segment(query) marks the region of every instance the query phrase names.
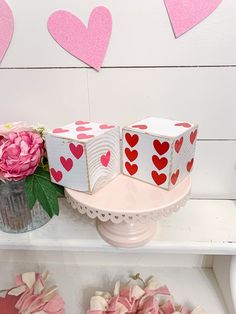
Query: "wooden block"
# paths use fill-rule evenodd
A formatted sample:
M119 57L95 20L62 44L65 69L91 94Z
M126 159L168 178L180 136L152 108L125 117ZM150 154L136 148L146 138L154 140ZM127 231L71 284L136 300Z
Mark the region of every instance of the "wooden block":
M68 188L92 194L116 177L120 172L120 132L119 128L112 125L83 121L77 121L68 125L54 129L46 134L46 144L52 182L59 184Z
M150 117L123 128L122 136L123 140L123 173L134 178L141 180L165 189L170 190L185 178L191 171L193 167L196 140L197 136L197 125L191 123L158 118Z

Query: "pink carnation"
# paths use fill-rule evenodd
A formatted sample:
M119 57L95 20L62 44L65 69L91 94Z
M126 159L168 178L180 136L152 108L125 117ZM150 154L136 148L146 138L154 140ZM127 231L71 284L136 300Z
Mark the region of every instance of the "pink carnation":
M0 140L0 177L7 180L11 180L18 181L34 173L36 169L40 162L41 157L43 153L43 140L39 134L31 131L27 131L15 132L15 129L14 132L6 133L8 134L0 132L2 136Z

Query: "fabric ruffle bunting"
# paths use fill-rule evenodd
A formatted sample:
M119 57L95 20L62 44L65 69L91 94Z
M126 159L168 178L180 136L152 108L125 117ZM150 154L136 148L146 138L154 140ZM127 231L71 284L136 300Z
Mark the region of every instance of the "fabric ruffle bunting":
M160 285L156 279L151 278L141 287L137 284L130 286L130 282L127 287L121 288L119 282L116 283L113 295L108 292L103 292L97 291L90 301L90 308L87 312L87 314L161 314L207 314L203 308L199 306L194 309L176 304L167 286Z
M1 294L5 294L5 296L13 296L17 297L17 301L15 307L19 314L65 314L64 307L64 302L62 298L58 295L57 287L55 286L49 287L45 286L48 279L48 272L43 272L42 274L33 272L29 272L21 275L16 275L16 286L13 288L1 291Z

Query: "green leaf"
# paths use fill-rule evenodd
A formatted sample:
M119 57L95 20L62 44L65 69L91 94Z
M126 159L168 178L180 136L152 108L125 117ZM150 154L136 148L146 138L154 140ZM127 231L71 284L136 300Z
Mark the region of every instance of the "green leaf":
M52 218L54 214L57 215L59 214L59 208L57 196L57 191L54 185L49 181L43 177L41 176L35 175L35 183L34 187L35 191L35 195L37 199L44 209L48 214Z
M36 197L34 191L34 176L32 175L30 176L28 176L25 180L24 189L25 187L26 199L29 207L31 210L34 206L36 201Z
M25 184L25 188L28 202L31 208L34 206L36 200L38 200L42 207L47 212L50 217L52 217L59 214L58 193L59 191L63 191L63 188L58 188L57 185L51 182L49 172L42 169L42 168L38 167L34 174L26 178Z
M60 186L61 185L54 184L55 187L57 191L60 195L64 196L64 187Z
M52 217L59 214L58 193L64 195L64 188L51 182L49 172L42 169L42 168L38 167L33 175L30 176L25 179L25 189L27 201L31 210L37 200L50 217Z
M43 168L38 167L35 172L34 175L34 176L39 177L41 177L43 179L51 182L50 177L50 175L48 171L41 169Z
M44 170L41 168L37 168L36 173L35 171L35 176L39 177L43 177L46 180L50 181L51 184L56 187L57 192L63 196L64 196L64 187L61 186L57 184L52 183L50 177L50 175L48 171Z

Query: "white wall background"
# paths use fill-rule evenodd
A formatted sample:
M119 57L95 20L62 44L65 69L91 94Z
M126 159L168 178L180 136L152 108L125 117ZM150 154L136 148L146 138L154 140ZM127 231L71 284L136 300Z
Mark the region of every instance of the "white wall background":
M193 196L199 198L236 198L236 17L236 0L224 0L217 10L206 20L178 39L174 37L163 0L116 0L110 1L80 0L8 0L15 17L15 33L10 47L0 66L0 88L1 122L20 120L42 123L49 127L61 126L76 119L90 119L123 125L149 115L153 115L197 122L200 126L195 169L193 175ZM47 30L47 19L54 10L61 9L71 11L87 23L90 12L96 5L106 5L113 15L113 31L111 41L104 62L104 66L99 73L90 68L69 54L54 42Z

